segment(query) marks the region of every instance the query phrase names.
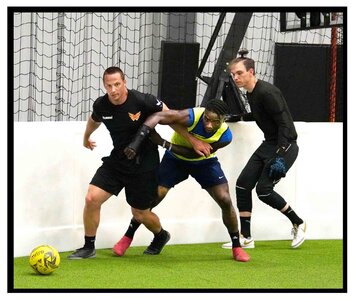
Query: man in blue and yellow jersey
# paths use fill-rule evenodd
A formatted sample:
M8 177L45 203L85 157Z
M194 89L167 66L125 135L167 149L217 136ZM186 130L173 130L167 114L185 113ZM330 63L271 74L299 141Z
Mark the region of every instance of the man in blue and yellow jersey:
M152 141L167 149L160 164L159 175L158 200L153 204L152 208L159 204L167 194L169 190L179 183L185 180L191 175L211 196L221 208L223 222L227 229L232 241L233 258L238 261L245 262L250 259L249 255L242 249L240 243L237 216L233 206L226 177L215 154L217 150L228 145L232 140L232 134L228 126L224 121L228 111L226 103L220 100L212 99L205 108L199 107L182 110L169 110L156 113L148 117L133 140L124 151L128 159L132 159L143 150L140 147L142 142L152 133L154 128L158 123L168 125L178 125L185 126L192 137L210 144L211 151L205 155L200 155L195 152L191 143L181 135L175 131L169 143L156 134L151 137ZM135 232L141 224L133 217L126 233L114 247L112 252L121 257L131 244ZM162 247L157 246L154 242L147 248L146 253L155 255L161 253Z

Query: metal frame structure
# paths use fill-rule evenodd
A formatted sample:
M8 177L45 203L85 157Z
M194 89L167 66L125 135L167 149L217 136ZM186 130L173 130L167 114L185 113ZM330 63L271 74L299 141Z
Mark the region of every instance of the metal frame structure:
M235 13L235 14L220 54L215 66L212 77L201 76L204 66L207 61L210 52L218 35L220 29L226 14L227 13L221 13L207 48L197 72L196 77L207 83L207 89L202 101L201 106L205 106L208 101L212 99L218 99L222 98L228 105L230 107L232 120L236 115L240 115L246 113L244 106L244 97L241 92L236 86L226 68L229 63L232 59L236 58L253 13L251 12L246 12L244 13Z

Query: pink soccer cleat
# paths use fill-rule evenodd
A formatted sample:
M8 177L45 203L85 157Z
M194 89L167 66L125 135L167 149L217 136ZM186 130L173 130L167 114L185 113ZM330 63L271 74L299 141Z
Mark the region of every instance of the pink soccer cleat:
M240 247L234 247L236 248L232 248L233 256L234 259L241 262L246 262L250 260L250 256Z
M129 248L131 243L133 239L126 236L123 236L114 246L112 250L114 254L115 254L118 256L123 256L128 248Z

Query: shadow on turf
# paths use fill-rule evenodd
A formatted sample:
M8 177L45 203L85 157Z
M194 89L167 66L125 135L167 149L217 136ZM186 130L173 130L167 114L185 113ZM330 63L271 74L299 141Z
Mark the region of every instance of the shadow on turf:
M231 249L225 249L221 248L221 244L212 243L207 245L204 249L200 249L196 251L194 247L190 247L190 245L167 245L163 250L160 255L147 255L143 253L146 247L137 246L131 247L128 249L124 256L119 257L112 252L112 249L101 249L97 250L97 259L101 260L104 259L116 259L128 262L139 263L147 261L159 260L163 262L167 261L184 262L190 261L195 262L217 262L217 260L232 260L232 256ZM290 241L286 239L286 244L284 243L273 241L260 241L256 242L256 249L248 249L246 250L254 261L254 252L257 251L264 250L264 252L275 251L289 251L298 251L304 248L305 244L296 249L290 247ZM175 249L175 251L171 250Z

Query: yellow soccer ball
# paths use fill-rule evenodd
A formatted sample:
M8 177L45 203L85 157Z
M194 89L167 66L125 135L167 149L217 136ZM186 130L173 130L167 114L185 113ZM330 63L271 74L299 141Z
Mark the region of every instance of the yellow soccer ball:
M60 256L57 250L53 247L49 245L41 245L32 250L32 251L29 258L29 263L31 266L37 273L46 275L51 273L55 271L59 266L60 262Z

